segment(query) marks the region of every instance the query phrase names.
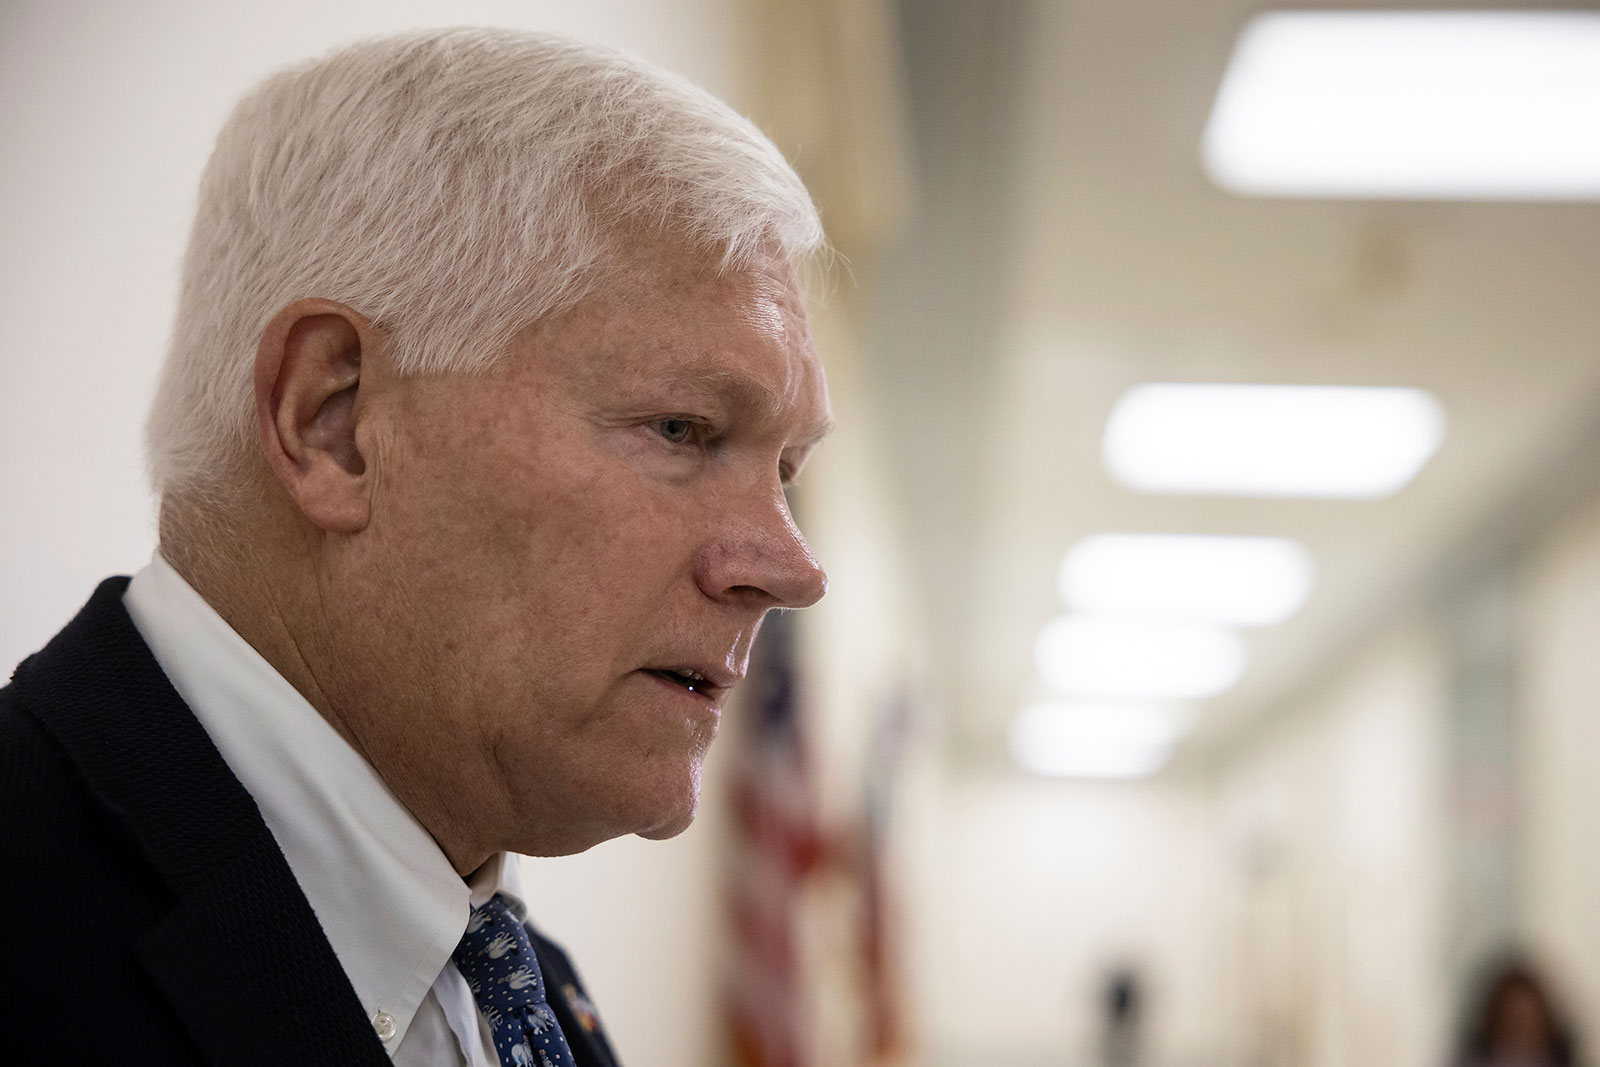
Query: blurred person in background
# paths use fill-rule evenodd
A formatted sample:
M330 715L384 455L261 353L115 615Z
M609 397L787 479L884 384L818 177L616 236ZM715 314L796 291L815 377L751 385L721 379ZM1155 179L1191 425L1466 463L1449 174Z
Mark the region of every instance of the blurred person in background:
M1558 1011L1547 984L1529 963L1514 960L1498 966L1489 973L1465 1031L1456 1067L1576 1067L1579 1063L1570 1029Z
M569 855L621 834L672 837L694 818L702 759L766 612L815 603L826 581L787 509L785 489L830 423L824 378L810 340L798 274L823 242L816 210L790 165L753 126L695 86L611 51L529 33L453 30L370 40L273 76L245 99L222 130L202 183L172 338L147 430L159 506L159 552L137 576L104 581L79 615L0 690L0 1047L14 1063L610 1065L616 1059L567 957L528 925L512 854Z
M1129 967L1112 969L1107 975L1103 993L1104 1023L1101 1058L1102 1067L1138 1067L1142 1064L1144 1004L1143 987L1139 970Z

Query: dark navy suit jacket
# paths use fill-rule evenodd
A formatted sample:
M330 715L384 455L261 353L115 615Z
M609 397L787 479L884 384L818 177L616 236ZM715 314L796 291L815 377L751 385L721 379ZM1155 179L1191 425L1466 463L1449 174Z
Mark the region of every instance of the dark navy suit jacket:
M121 603L127 577L104 581L82 611L45 649L24 661L0 696L0 1062L22 1064L368 1065L386 1067L390 1061L289 867L253 801L159 667ZM556 1014L580 1067L615 1067L615 1055L591 1016L579 1022L560 989L582 988L564 952L529 928Z

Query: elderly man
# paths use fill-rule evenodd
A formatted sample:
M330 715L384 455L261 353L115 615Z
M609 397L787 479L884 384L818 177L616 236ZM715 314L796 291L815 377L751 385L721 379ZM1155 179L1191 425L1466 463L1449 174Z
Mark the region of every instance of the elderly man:
M610 1065L615 1059L566 957L525 924L511 853L567 855L622 834L671 837L692 820L701 762L766 611L816 602L826 581L790 516L784 491L830 423L823 373L811 346L797 273L823 239L805 188L754 127L694 86L608 51L532 34L460 30L369 41L272 77L242 103L221 134L203 181L171 347L149 423L150 464L160 500L160 552L137 576L103 582L79 616L0 691L1 1046L9 1063Z

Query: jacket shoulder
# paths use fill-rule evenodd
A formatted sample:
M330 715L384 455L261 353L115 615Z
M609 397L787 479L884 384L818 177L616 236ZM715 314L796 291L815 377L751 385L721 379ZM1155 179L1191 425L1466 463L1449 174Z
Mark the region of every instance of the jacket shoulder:
M98 1025L116 1034L120 1047L144 1051L129 1062L189 1063L195 1055L175 1017L150 993L149 982L132 953L134 936L172 908L172 896L142 854L119 815L96 799L63 749L29 710L14 685L0 689L0 946L0 1027L17 1062L51 1062L81 1045L84 1033L80 991L88 975L106 1002L97 1008Z
M0 864L0 870L8 872L5 883L24 876L29 884L50 880L53 875L81 876L88 861L81 853L92 853L105 858L137 859L137 850L114 813L99 803L64 750L27 706L14 684L0 689L0 829L0 848L11 862ZM70 892L70 887L57 885L56 892Z
M253 800L167 678L121 602L128 578L104 581L81 611L42 651L25 660L0 698L0 1025L7 1062L95 1062L110 1055L129 1063L181 1064L202 1062L388 1064L387 1054ZM93 1026L84 1025L84 989L94 989Z

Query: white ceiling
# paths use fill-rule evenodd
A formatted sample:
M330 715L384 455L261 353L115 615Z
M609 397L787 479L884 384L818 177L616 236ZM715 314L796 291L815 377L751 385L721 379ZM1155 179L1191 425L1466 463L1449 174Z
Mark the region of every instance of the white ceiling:
M1194 745L1218 744L1257 720L1326 660L1417 589L1436 562L1492 530L1511 495L1552 476L1569 439L1593 421L1600 396L1600 206L1241 200L1214 189L1198 167L1199 138L1237 30L1260 5L1209 0L968 5L906 2L901 9L921 184L915 229L887 267L878 333L880 393L906 505L954 735L981 759L997 759L1006 723L1035 688L1030 645L1040 626L1060 611L1053 579L1062 554L1077 537L1099 531L1229 532L1294 536L1313 549L1320 578L1307 607L1292 621L1253 636L1252 665L1241 685L1209 706ZM1443 399L1451 424L1443 449L1410 487L1385 502L1291 502L1140 496L1111 485L1099 466L1098 439L1113 401L1130 385L1149 380L1421 385Z

